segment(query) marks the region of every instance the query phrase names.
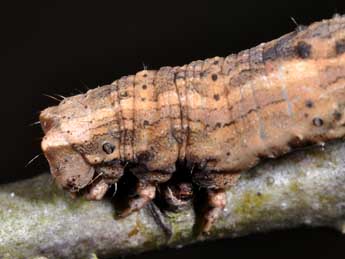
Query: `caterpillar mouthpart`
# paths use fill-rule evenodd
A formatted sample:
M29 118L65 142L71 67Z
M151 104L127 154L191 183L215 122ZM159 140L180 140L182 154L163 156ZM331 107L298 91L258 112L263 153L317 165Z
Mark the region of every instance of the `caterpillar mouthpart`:
M71 192L77 192L86 186L91 183L94 176L95 171L94 167L87 163L83 157L75 150L71 146L65 139L63 135L56 132L49 132L44 138L42 142L42 149L46 158L47 158L50 168L51 173L54 179L58 185L62 188Z

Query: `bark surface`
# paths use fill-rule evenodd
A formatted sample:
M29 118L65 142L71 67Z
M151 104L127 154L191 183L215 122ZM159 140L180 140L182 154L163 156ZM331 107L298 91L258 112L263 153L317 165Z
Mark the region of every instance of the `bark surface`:
M44 174L31 179L0 186L0 258L26 258L40 258L44 256L48 258L66 258L70 259L104 257L136 253L166 247L182 246L195 242L210 239L241 236L256 232L261 232L304 225L312 227L319 226L328 226L345 232L345 142L338 141L322 147L316 147L294 153L279 159L268 161L252 169L250 174L242 174L238 184L227 192L227 205L221 217L212 230L209 236L197 237L192 233L195 220L195 213L191 208L178 213L166 213L162 218L171 225L173 230L171 239L167 240L163 230L155 221L148 207L124 219L114 220L115 209L110 198L99 201L90 202L80 198L73 200L64 192L58 189L49 174Z

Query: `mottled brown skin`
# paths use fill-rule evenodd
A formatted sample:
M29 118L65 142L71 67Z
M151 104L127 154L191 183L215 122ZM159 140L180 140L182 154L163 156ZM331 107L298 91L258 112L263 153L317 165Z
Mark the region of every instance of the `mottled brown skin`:
M195 62L179 67L163 67L157 71L145 70L134 75L122 77L111 84L91 90L86 93L66 98L57 106L48 108L41 113L40 118L45 134L42 144L42 149L50 164L52 174L58 184L71 192L76 192L87 187L87 198L100 199L107 190L107 186L116 183L121 176L126 165L131 163L134 173L138 178L138 196L131 201L124 215L141 208L154 198L157 184L168 181L175 170L176 162L185 161L194 183L208 190L208 207L204 219L204 231L209 231L214 221L218 218L226 202L223 190L235 184L239 174L254 166L263 158L280 156L297 147L343 137L345 133L345 16L337 16L332 19L315 23L307 27L299 27L293 32L275 40L224 58L219 57Z

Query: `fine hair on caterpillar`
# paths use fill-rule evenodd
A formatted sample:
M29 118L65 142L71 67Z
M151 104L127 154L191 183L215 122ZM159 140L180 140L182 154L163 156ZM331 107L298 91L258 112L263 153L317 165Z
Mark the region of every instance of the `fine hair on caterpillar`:
M240 174L255 166L261 159L278 157L296 149L344 137L345 131L345 16L336 16L331 19L304 26L299 26L296 30L277 39L223 58L219 57L195 61L180 67L163 67L158 70L144 70L132 75L122 77L110 84L70 97L58 96L64 99L56 106L50 107L41 112L40 119L45 135L42 141L42 150L49 163L52 174L58 185L72 193L79 192L90 200L102 199L109 187L130 173L135 179L136 195L129 197L128 205L119 215L124 217L148 204L159 194L169 209L175 210L186 204L200 188L206 192L205 209L202 216L201 231L206 233L210 231L214 222L221 216L226 201L225 190L236 184ZM176 178L176 168L182 165L185 169Z

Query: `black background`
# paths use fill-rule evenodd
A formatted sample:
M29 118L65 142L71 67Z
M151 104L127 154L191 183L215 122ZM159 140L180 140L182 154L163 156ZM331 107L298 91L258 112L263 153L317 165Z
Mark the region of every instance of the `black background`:
M112 81L123 75L132 74L142 69L144 65L150 69L156 69L164 65L181 65L194 60L217 56L224 56L275 38L296 28L290 17L294 17L299 24L307 24L325 18L329 18L335 13L345 13L345 2L332 0L324 1L239 1L175 1L48 1L13 1L5 6L1 6L0 24L1 28L0 41L0 87L1 145L0 182L6 182L29 177L49 169L42 156L27 167L24 166L31 158L40 153L39 145L42 134L39 126L28 126L37 120L39 111L48 106L56 104L54 100L47 98L44 94L68 96ZM213 256L220 258L244 258L248 257L263 258L329 258L344 257L345 237L331 230L321 229L311 230L300 229L251 236L232 240L225 240L200 244L177 250L170 249L160 252L154 252L130 258L176 258L209 258Z

